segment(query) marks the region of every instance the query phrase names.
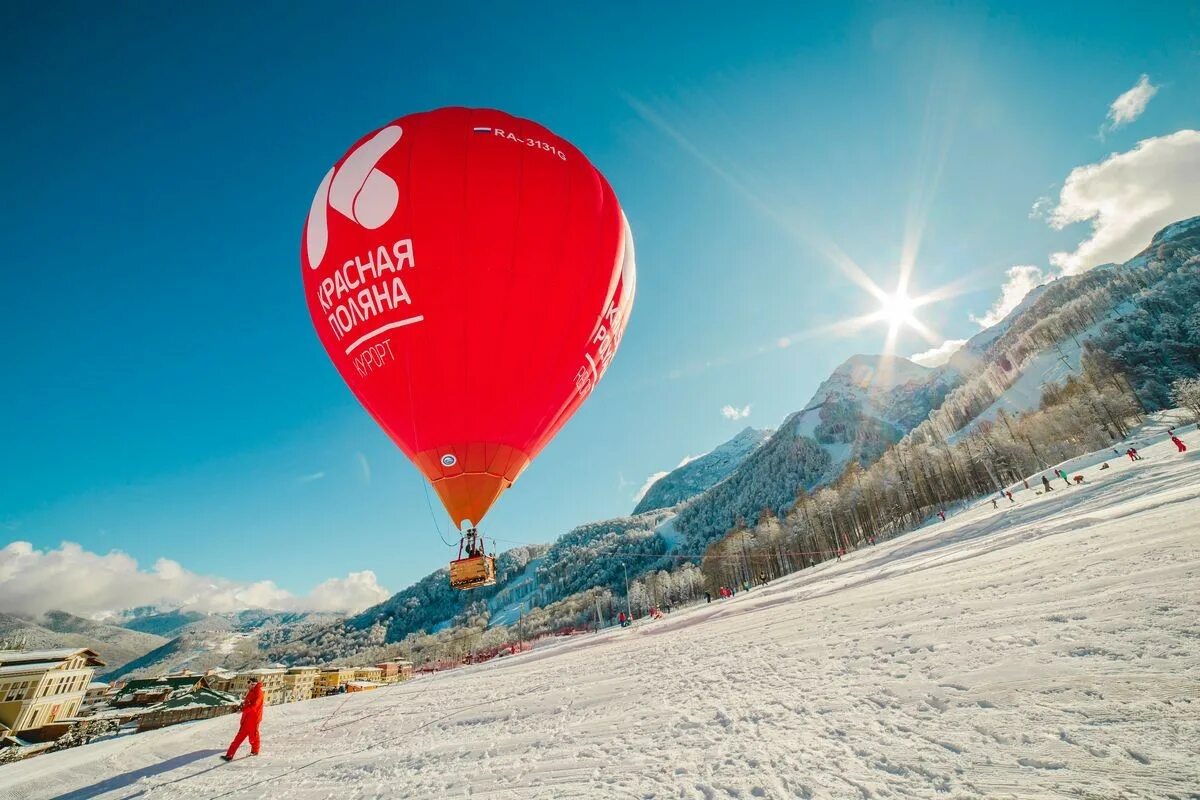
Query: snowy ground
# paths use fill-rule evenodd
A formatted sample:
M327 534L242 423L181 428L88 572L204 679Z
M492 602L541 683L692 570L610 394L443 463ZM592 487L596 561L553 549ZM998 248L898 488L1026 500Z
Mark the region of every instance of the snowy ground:
M1190 427L1186 457L1165 441L1138 447L1146 460L1132 464L1122 457L1077 468L1090 482L1038 495L1020 488L1015 506L978 504L942 523L724 601L693 608L638 627L565 639L533 652L372 692L267 709L263 755L223 765L215 757L233 735L235 718L212 720L100 743L0 768L0 798L31 798L483 798L965 797L1198 798L1200 792L1200 437Z

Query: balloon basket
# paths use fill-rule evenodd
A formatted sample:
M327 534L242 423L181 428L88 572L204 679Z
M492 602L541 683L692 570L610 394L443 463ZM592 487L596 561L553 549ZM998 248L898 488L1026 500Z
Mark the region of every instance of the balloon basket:
M472 557L461 558L451 562L449 566L451 588L466 590L496 584L495 558L491 556L480 555Z

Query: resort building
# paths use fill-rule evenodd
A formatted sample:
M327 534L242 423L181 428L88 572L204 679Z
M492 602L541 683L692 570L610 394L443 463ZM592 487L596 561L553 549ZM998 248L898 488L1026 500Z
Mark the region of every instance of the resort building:
M240 699L230 694L213 690L204 686L199 686L148 709L137 717L137 731L141 732L189 721L205 719L228 714L238 711L241 705Z
M393 683L411 678L413 673L413 666L411 662L398 659L380 663L375 666L381 670L381 678L384 683Z
M314 691L314 697L319 690L320 696L336 693L343 686L355 679L355 669L346 667L335 667L322 669Z
M217 668L208 670L205 674L206 683L209 687L216 691L232 694L237 677L237 673Z
M302 701L311 699L314 695L314 688L320 674L320 668L315 666L289 668L283 677L288 702Z
M110 704L114 709L145 708L182 696L197 689L210 687L206 677L192 674L170 675L157 678L128 680L112 698Z
M77 715L84 701L88 687L98 666L104 666L97 653L85 648L60 649L28 651L0 650L0 727L18 735Z
M379 667L356 667L355 670L354 680L359 681L364 681L376 683L382 682L383 678L383 670Z
M274 705L288 701L286 684L284 678L286 671L285 666L262 668L239 672L233 682L231 692L240 697L244 697L248 691L251 678L258 678L262 685L266 705Z

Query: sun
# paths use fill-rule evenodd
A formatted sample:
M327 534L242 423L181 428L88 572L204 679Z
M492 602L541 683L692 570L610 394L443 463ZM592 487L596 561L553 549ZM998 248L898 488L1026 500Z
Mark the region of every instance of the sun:
M920 304L918 300L909 297L904 289L897 289L894 293L881 297L881 305L878 314L878 318L887 323L889 327L896 328L906 324L911 324L915 321L914 312Z

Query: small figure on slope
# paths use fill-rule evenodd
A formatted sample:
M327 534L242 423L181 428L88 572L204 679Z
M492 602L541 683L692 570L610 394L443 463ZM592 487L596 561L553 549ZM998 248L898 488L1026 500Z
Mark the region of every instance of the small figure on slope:
M1041 475L1041 479L1044 487L1044 491L1048 493L1052 491L1052 488L1048 479L1045 475Z
M1172 435L1171 440L1175 445L1180 453L1186 452L1187 448L1185 444L1181 439L1174 435Z
M251 677L249 689L241 707L241 722L237 733L227 752L220 757L227 762L232 760L242 743L248 738L251 746L251 755L257 756L260 751L260 737L259 728L263 713L264 695L260 681L257 677Z

